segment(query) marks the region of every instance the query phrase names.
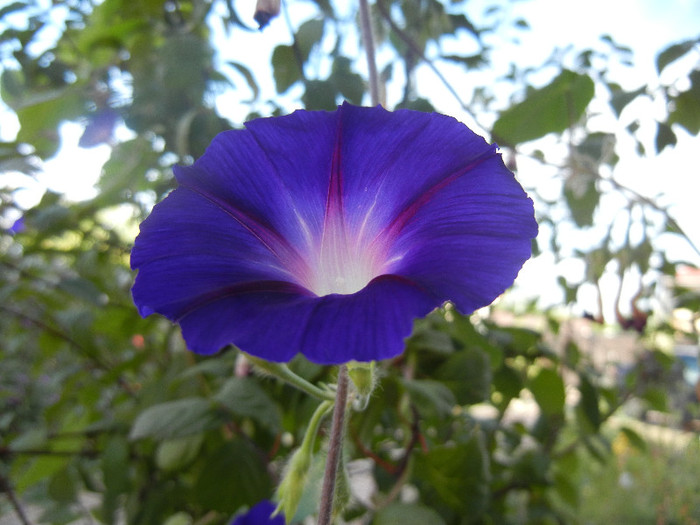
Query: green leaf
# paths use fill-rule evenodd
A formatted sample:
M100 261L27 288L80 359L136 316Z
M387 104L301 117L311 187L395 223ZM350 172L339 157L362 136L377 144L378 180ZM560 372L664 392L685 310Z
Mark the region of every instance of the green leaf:
M665 67L690 51L698 42L698 40L688 40L683 42L671 45L660 53L658 54L656 62L657 70L660 74Z
M597 390L590 381L584 374L580 374L579 379L579 390L581 397L577 407L579 414L585 418L584 420L588 423L589 430L595 432L599 430L601 422L601 417L599 405L599 398Z
M365 91L365 84L363 78L358 74L351 71L351 62L347 57L339 56L334 60L331 75L329 79L332 83L337 91L341 93L345 99L354 104L360 105Z
M669 117L669 123L676 123L682 126L692 135L698 135L700 132L700 70L695 70L690 75L691 86L688 90L681 93L672 99L674 108Z
M175 471L186 466L197 457L201 449L204 439L204 433L164 441L158 444L155 457L156 465L163 470L168 472Z
M126 492L130 489L129 469L130 467L129 458L129 446L126 440L121 436L118 435L111 438L107 443L101 455L101 463L104 483L106 488L106 492L111 498L115 498L120 494Z
M288 89L296 82L302 79L301 71L292 47L288 45L279 45L273 50L272 58L273 74L277 93L284 93Z
M73 470L68 465L54 474L50 479L48 487L48 494L54 501L66 503L71 503L75 501L77 493L76 480L76 476Z
M302 61L306 62L314 46L322 39L324 30L324 19L311 19L303 23L299 28L296 34L295 40L297 44Z
M624 435L631 445L641 452L646 452L648 447L645 439L641 435L631 428L627 426L622 426L619 431Z
M392 503L375 514L375 515L370 525L443 525L446 523L439 514L428 507L419 504L401 503Z
M246 81L252 92L252 97L250 100L242 101L244 103L252 103L258 98L260 91L259 87L250 69L245 66L244 65L234 61L229 61L226 63L238 71L237 72L243 76Z
M194 488L194 495L201 506L209 511L215 510L220 512L231 513L243 505L252 506L261 500L269 497L272 491L272 485L267 470L267 466L263 459L264 455L247 441L240 438L236 438L226 443L209 456L199 475Z
M411 399L420 413L425 417L434 416L440 418L449 417L456 402L454 396L448 387L440 382L433 380L423 379L425 380L402 380L402 383L410 395Z
M439 501L454 511L463 515L468 515L475 523L487 507L490 480L488 456L479 434L473 434L466 442L436 447L425 453L417 454L415 459L414 480L421 486L424 500L430 502L434 508L434 502Z
M568 205L576 225L580 227L591 226L593 222L594 213L600 201L600 193L597 187L595 176L585 172L573 171L566 180L564 188L564 196Z
M132 427L129 438L135 440L148 437L161 440L170 439L192 435L217 427L222 423L222 419L208 400L201 398L194 397L163 403L149 407L138 416Z
M68 88L62 89L43 94L41 100L37 101L23 100L15 110L21 126L16 138L17 142L23 142L31 145L36 149L36 154L43 158L52 157L56 152L59 145L58 125L65 120L76 119L85 112L85 98L83 93L73 85Z
M330 81L322 80L312 80L306 82L306 89L302 98L305 108L309 110L333 110L337 108L336 97L336 90L334 86Z
M610 102L618 118L620 116L624 108L631 102L638 97L646 94L647 87L643 86L637 90L628 92L621 89L615 85Z
M554 369L546 368L541 368L536 374L528 383L528 388L532 393L543 412L547 415L559 415L563 414L565 402L565 388L564 383L561 377Z
M281 417L278 406L268 395L254 378L244 377L233 377L226 382L214 398L236 416L255 420L269 430L273 434L279 432L281 428Z
M449 388L454 394L458 404L475 404L488 399L490 395L492 375L490 359L486 353L475 347L467 347L451 355L437 370L434 377Z
M493 127L493 139L503 145L512 146L542 137L550 133L559 133L572 126L580 119L594 94L594 82L588 75L577 73L564 69L550 84L542 88L531 90L523 101L502 112Z
M657 131L655 139L655 145L657 153L659 153L668 146L675 146L677 142L677 138L671 127L664 123L658 122L657 125Z

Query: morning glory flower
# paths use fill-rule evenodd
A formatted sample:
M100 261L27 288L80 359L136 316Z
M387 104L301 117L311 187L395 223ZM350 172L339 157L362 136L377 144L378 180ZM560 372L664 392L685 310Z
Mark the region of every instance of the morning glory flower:
M191 166L174 169L178 185L141 225L131 256L132 267L138 271L132 294L142 316L158 312L180 325L189 350L210 355L230 343L259 358L284 363L300 352L313 362L327 364L388 359L401 353L414 321L449 300L464 314L489 304L510 286L531 252L531 239L538 233L532 203L494 147L452 117L407 110L390 112L380 107L356 107L346 103L333 112L297 111L287 116L252 120L242 129L218 134L202 157Z
M283 515L279 514L273 517L271 517L276 508L272 502L264 500L254 506L247 513L237 516L229 525L285 525L285 520Z

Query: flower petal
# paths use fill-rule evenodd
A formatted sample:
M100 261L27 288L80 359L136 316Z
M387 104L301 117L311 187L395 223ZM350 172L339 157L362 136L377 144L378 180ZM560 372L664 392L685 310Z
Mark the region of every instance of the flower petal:
M397 277L385 276L376 279L360 292L350 295L330 295L319 298L280 283L270 283L267 288L236 290L192 311L179 320L188 348L200 354L211 354L232 341L241 349L255 356L272 361L288 361L299 352L318 364L337 364L353 360L368 361L394 357L403 351L404 339L410 335L414 318L425 315L435 307L435 299L411 283Z
M158 312L175 321L203 297L237 283L264 280L289 280L289 275L274 252L224 210L200 195L182 187L172 191L165 200L156 205L152 213L141 225L131 256L132 267L139 269L132 293L142 315Z
M488 304L511 284L530 252L530 240L537 232L532 203L501 160L495 149L451 117L407 111L388 112L381 108L358 108L345 104L335 112L296 112L290 116L250 121L246 129L222 133L193 166L175 170L180 187L154 208L152 215L143 223L132 253L132 267L140 269L132 293L142 315L158 312L179 323L190 350L210 354L231 342L251 354L274 361L287 361L300 352L314 362L329 364L390 358L401 352L414 320L450 299L465 313Z
M532 202L504 165L500 156L493 156L467 172L455 178L428 198L408 209L391 226L396 237L390 257L393 262L391 271L414 281L444 300L452 300L460 311L469 312L489 304L511 285L523 264L531 256L531 239L538 234Z

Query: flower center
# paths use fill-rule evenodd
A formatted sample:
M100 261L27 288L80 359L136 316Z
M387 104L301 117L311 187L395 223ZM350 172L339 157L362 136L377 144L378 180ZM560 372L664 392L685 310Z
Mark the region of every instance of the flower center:
M327 223L316 257L315 264L311 265L313 269L309 285L309 289L317 295L322 296L330 294L352 294L362 289L374 278L381 274L381 257L362 240L361 236L350 234L339 217Z

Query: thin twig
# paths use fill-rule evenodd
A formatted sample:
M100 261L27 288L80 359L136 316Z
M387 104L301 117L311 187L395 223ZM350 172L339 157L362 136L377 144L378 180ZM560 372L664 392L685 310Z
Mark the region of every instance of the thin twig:
M377 106L380 102L379 83L376 62L376 57L373 32L369 9L368 0L360 0L360 21L362 37L366 53L369 76L369 88L371 103L372 106Z
M14 491L8 479L1 475L0 476L0 491L6 494L10 502L22 525L32 525Z
M332 517L336 482L344 435L344 426L348 387L348 375L346 365L340 365L338 372L337 389L330 436L328 453L322 488L319 514L318 525L330 525Z
M399 27L393 20L383 4L382 0L378 0L376 4L381 17L385 20L392 30L411 50L415 54L430 68L445 87L458 103L463 111L468 114L475 125L479 127L481 132L486 135L490 135L486 127L482 126L478 121L476 117L468 106L449 82L439 70L431 59L427 58L423 52L408 34Z

